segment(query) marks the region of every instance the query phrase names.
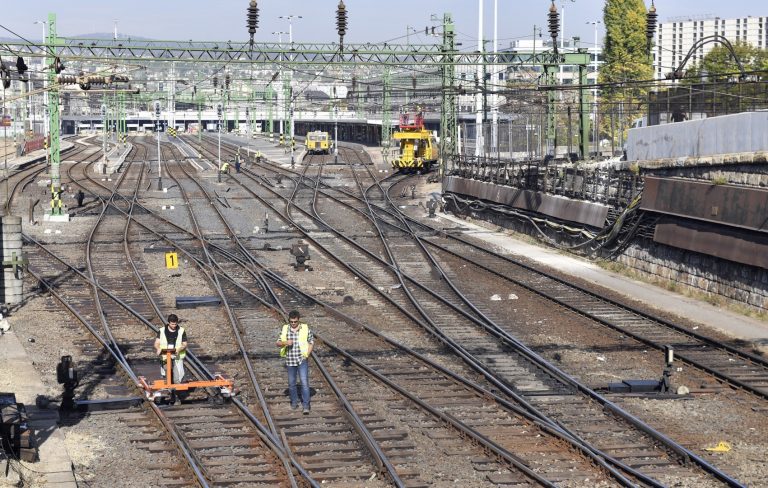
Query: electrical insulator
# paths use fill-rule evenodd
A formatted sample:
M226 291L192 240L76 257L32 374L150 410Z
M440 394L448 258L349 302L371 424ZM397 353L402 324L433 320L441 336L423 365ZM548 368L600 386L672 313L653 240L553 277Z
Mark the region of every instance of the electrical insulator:
M413 75L412 76L412 87L415 91L417 83L417 82L415 74Z
M222 117L222 106L221 104L217 104L217 115L220 120Z
M258 24L259 11L256 0L251 0L247 9L247 27L250 38L250 44L253 45L254 43L254 37Z
M230 74L228 72L225 76L225 85L226 89L229 89L231 82Z
M22 77L27 70L28 70L28 66L25 63L22 57L18 56L20 57L17 57L16 65L19 76Z
M72 75L59 75L57 79L59 84L64 85L70 84L74 84L78 83L77 78L76 76Z
M275 72L272 77L270 81L270 83L274 82L277 78L279 76L280 72Z
M652 1L652 4L648 11L647 16L646 35L649 47L654 37L657 24L657 15L655 6Z
M55 57L53 65L53 67L55 74L60 74L65 68L59 57Z
M9 88L11 84L10 71L6 66L4 62L0 66L0 76L2 79L2 83L4 88Z
M671 72L667 72L665 75L665 79L669 80L682 79L684 78L686 74L686 70L676 70Z
M196 85L193 85L193 97L196 97L197 90Z
M340 38L340 45L343 50L343 39L346 33L347 27L347 12L343 0L340 0L337 9L336 21L337 31Z
M155 101L154 104L155 117L159 118L161 114L161 105L159 101Z
M356 92L357 88L357 80L356 76L353 76L351 82L352 92Z
M560 24L558 11L553 0L549 9L548 18L548 26L550 35L553 40L553 45L556 46L556 40L558 36Z
M213 87L215 90L218 86L218 77L216 76L214 76L212 81L213 83Z

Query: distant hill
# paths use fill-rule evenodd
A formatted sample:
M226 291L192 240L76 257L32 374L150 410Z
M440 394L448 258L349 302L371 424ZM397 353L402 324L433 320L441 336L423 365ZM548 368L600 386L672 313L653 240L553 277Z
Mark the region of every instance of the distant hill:
M89 34L67 35L62 37L75 38L104 39L113 39L113 33L91 33ZM140 36L134 36L130 35L118 34L118 40L138 40L145 41L154 39ZM0 42L16 42L22 40L16 37L0 36ZM38 37L26 37L26 39L33 43L41 42Z
M111 31L107 33L95 33L81 34L70 36L63 36L66 37L84 38L103 39L113 39L114 35ZM130 39L137 40L152 40L152 38L148 38L140 36L136 36L118 33L118 40L126 40Z

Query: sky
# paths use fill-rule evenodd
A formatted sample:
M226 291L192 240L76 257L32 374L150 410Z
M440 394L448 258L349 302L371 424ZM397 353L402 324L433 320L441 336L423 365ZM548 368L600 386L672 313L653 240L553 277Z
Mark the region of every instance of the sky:
M78 0L74 2L53 0L1 0L0 9L0 37L14 37L6 28L34 42L42 37L42 25L34 25L34 21L47 19L47 12L57 13L58 35L65 36L113 32L116 19L118 35L130 35L156 39L210 41L247 40L246 17L247 0L136 0L124 1L102 0ZM438 24L429 20L432 14L442 21L443 12L452 12L461 50L476 51L478 32L478 0L344 0L348 13L348 28L344 43L406 43L406 32L410 42L428 44L439 42L439 38L424 35L425 26ZM292 20L291 27L294 42L332 42L338 40L335 24L335 13L338 0L258 0L260 15L256 40L263 42L282 40L287 43L288 35L272 34L289 31L289 22L279 16L303 16ZM541 27L547 37L547 12L552 0L496 0L498 4L498 35L500 48L508 47L512 40L532 37L535 26ZM753 16L768 16L768 2L760 0L655 0L661 23L673 17L718 16L722 18ZM582 46L594 45L594 25L588 22L602 19L603 0L557 0L555 4L560 12L565 8L565 38L580 36ZM484 0L484 39L493 39L494 25L493 18L494 0ZM598 40L604 35L602 25L598 24Z

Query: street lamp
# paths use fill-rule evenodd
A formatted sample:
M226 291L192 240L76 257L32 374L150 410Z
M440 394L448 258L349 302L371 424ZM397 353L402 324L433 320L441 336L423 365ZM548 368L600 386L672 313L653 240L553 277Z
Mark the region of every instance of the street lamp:
M411 32L415 33L420 32L415 28L408 25L406 27L406 45L410 47L410 36Z
M293 44L292 35L292 20L295 19L302 19L303 17L299 15L300 16L293 15L290 15L286 16L279 16L280 19L288 20L289 24L289 43Z
M278 36L278 41L280 45L280 60L279 69L280 77L282 80L282 67L283 69L282 62L283 60L282 35L286 35L289 33L282 31L276 31L271 33ZM284 122L282 117L279 117L279 130L280 134L284 134L284 130L283 126ZM277 110L280 110L281 105L279 104L280 98L280 93L278 90L278 97Z
M597 96L598 65L598 38L597 36L598 24L603 23L599 20L595 20L591 21L587 21L586 24L592 24L594 28L594 48L593 69L595 76L595 82L593 90L593 138L595 146L595 158L598 159L599 147L599 143L598 138L599 134L598 123Z
M291 154L291 164L294 164L294 157L295 146L294 142L295 138L295 132L293 114L294 116L294 100L291 92L289 103L290 126L289 127ZM303 17L299 15L288 15L286 16L279 16L280 19L287 20L289 24L289 43L293 45L292 34L292 23L293 19L302 19ZM293 76L293 72L291 69L291 75L290 79L292 83ZM293 61L292 56L289 61Z
M562 0L561 5L561 51L564 51L564 42L566 37L565 32L565 7L567 0ZM563 79L564 67L561 63L559 70L559 75L560 77L559 81L562 85ZM570 0L571 2L575 2L575 0Z
M272 32L272 35L277 35L278 37L278 43L281 44L282 44L282 35L286 35L289 33L282 31L275 31L277 32Z

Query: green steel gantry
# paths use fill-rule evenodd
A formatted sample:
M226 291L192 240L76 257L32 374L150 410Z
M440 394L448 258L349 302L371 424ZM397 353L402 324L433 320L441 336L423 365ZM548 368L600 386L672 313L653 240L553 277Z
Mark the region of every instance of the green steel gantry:
M285 74L299 67L316 69L334 66L357 69L364 66L373 71L379 70L383 87L382 138L385 148L392 131L392 108L388 106L392 99L392 69L399 67L436 67L440 72L440 86L434 86L441 96L440 169L445 170L447 161L456 155L458 138L457 129L457 67L477 64L507 66L544 66L544 82L539 88L547 91L547 137L550 148L556 141L556 83L554 73L560 65L576 65L579 70L579 113L580 153L587 155L589 124L587 107L588 87L586 83L586 69L590 60L586 50L580 48L577 52L501 53L495 55L476 52L460 52L456 50L454 25L451 14L445 13L442 20L443 30L442 43L431 45L410 45L374 44L346 45L342 52L335 43L293 43L288 50L284 44L274 43L255 44L232 42L157 41L68 38L56 38L56 14L49 14L49 26L46 52L50 96L52 195L60 193L59 165L60 161L59 106L56 74L52 68L56 57L66 61L100 61L112 64L116 61L144 64L150 61L165 62L222 63L235 70L238 65L252 69L255 64L276 67ZM34 57L41 55L40 45L32 43L0 40L0 53ZM290 78L283 76L283 136L290 142L292 88ZM266 104L268 132L274 133L274 112L275 92L270 83L265 83L264 100ZM118 118L125 119L121 107ZM358 96L362 97L363 90L357 89Z

